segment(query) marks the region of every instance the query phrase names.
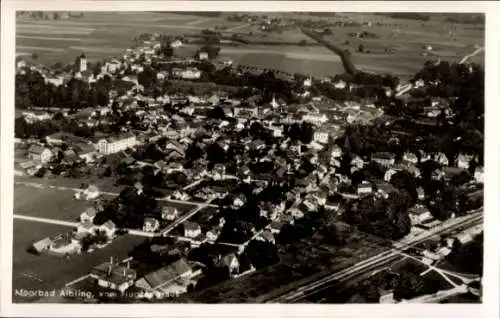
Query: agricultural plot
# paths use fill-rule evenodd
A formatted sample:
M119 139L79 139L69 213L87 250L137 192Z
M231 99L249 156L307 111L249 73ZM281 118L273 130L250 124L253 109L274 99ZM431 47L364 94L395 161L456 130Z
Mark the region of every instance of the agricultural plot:
M127 257L132 247L140 243L143 239L142 237L128 235L116 238L112 243L102 249L98 249L91 253L77 255L68 259L61 259L53 257L40 256L31 254L27 250L31 244L45 237L50 237L62 233L67 232L70 228L49 224L39 223L20 220L14 220L14 227L13 262L13 285L12 289L14 302L34 302L38 297L21 297L15 295L15 291L20 289L39 290L57 290L62 287L67 283L81 276L85 275L96 265L108 260L112 256L116 259L123 259Z
M55 219L66 221L76 221L80 214L87 207L91 205L91 202L85 201L78 201L73 198L73 191L58 190L47 188L35 188L21 185L19 186L15 186L14 195L14 214Z

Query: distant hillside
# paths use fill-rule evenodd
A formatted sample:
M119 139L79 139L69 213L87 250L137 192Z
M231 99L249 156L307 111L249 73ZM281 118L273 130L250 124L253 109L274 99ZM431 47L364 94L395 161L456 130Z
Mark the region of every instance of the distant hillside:
M449 22L467 24L485 24L485 15L481 13L476 14L472 13L471 14L467 13L445 13L441 14L445 17L445 21Z
M43 20L64 20L78 18L82 18L85 14L82 12L78 12L70 11L66 12L62 11L16 11L16 17L27 17L32 19Z
M429 21L431 17L431 14L427 13L409 12L394 12L392 13L375 13L378 15L390 17L396 19L405 19L414 20L425 21Z
M485 24L485 15L481 13L437 13L429 14L431 13L408 12L395 12L393 13L375 13L378 15L390 17L396 19L403 19L424 21L428 21L432 18L443 17L445 22L468 24Z
M212 11L181 11L176 11L175 14L179 14L190 15L208 17L220 17L222 14L222 12ZM163 13L172 14L172 12L166 11L155 11L155 13Z

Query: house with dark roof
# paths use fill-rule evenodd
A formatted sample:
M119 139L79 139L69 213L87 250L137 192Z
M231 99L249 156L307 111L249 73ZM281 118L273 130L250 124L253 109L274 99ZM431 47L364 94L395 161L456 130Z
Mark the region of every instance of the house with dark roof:
M165 157L165 161L169 162L171 161L175 161L181 159L182 159L185 157L185 153L184 152L177 149L168 149L166 152Z
M80 221L83 223L92 223L95 216L96 216L97 212L97 210L93 207L88 207L81 213L80 217Z
M83 143L83 144L88 143L88 140L84 138L76 136L74 134L63 132L56 132L52 134L47 136L46 135L45 141L50 145L56 146L64 144L71 145L71 146L76 144Z
M428 208L423 205L419 204L416 204L408 210L408 213L412 224L420 224L433 218L432 215L428 209Z
M360 195L364 195L371 194L373 190L371 183L367 181L364 181L358 185L357 190L357 194Z
M129 263L125 264L119 264L113 263L112 257L109 262L105 262L93 268L90 274L90 276L96 279L99 286L123 292L133 285L137 277L137 272L133 269L130 268Z
M148 232L155 232L159 229L160 225L159 221L157 219L153 218L145 218L144 221L143 227L143 231Z
M385 152L377 152L379 153L374 153L371 158L372 160L373 161L385 167L393 165L395 162L395 156L393 153Z
M263 231L263 233L261 235L262 239L265 241L269 242L273 244L275 243L275 239L274 235L272 231L268 229L268 230Z
M34 243L33 246L34 251L38 253L42 253L48 251L50 248L52 244L52 240L49 238L47 237Z
M201 228L199 224L194 222L190 222L188 221L184 223L184 236L188 238L195 238L201 235Z
M99 227L99 230L104 232L108 238L113 238L116 231L116 225L110 220L106 222Z
M177 280L182 279L190 279L199 274L202 271L196 270L191 265L186 258L180 258L180 259L147 275L140 279L135 283L135 286L141 289L149 291L160 291L166 288Z
M30 146L27 152L27 156L28 158L42 163L46 163L49 162L53 155L51 151L49 149L39 145L34 145Z
M227 267L229 270L230 274L236 274L239 270L239 265L240 267L239 261L235 253L229 253L221 258L220 263L223 266Z
M184 157L185 156L185 152L186 150L184 145L175 140L168 140L165 145L165 150L169 150L171 149L176 151Z
M399 191L391 184L386 182L384 182L376 185L377 190L376 195L383 198L387 199L391 193L395 193Z
M272 220L269 226L271 232L275 234L279 234L283 225L283 223L275 220Z
M175 207L168 205L167 205L162 208L162 219L169 221L171 221L175 220L178 216L178 211Z
M94 145L86 143L79 143L73 146L75 152L78 156L80 158L86 161L87 162L93 162L95 158L96 153L96 149Z

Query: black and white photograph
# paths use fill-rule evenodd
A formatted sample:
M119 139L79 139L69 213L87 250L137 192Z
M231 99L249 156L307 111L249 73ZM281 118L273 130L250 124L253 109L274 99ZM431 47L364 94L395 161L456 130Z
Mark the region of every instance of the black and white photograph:
M15 10L15 76L9 86L14 95L12 109L12 182L13 190L11 278L10 298L13 304L398 304L481 304L483 300L484 234L485 142L485 13L459 12L238 11L238 7L203 11L116 10Z

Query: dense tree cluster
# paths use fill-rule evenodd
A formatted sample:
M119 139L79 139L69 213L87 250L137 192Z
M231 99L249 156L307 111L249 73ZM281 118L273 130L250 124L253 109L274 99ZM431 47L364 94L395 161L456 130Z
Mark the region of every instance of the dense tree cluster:
M251 264L257 269L259 269L278 263L280 260L277 250L276 246L274 244L257 240L252 240L245 249L243 253L243 257L248 259Z
M394 299L398 300L407 299L411 299L423 295L436 293L439 289L439 285L432 281L425 279L419 275L412 272L408 272L404 271L400 276L394 289Z
M421 21L429 21L431 18L430 14L425 13L413 12L398 12L396 13L379 13L377 14L382 15L390 17L396 19L416 20Z
M295 123L289 126L286 126L284 130L284 134L292 140L295 141L300 141L305 144L309 144L313 139L314 135L314 129L312 124L307 122L302 122L301 124Z
M420 72L415 75L414 80L422 80L427 83L425 92L426 96L447 98L450 102L450 106L455 115L454 120L455 125L465 131L476 129L481 132L484 130L484 69L480 66L476 64L466 64L450 63L446 61L442 61L439 63L427 63Z
M482 275L483 267L483 233L482 233L474 237L472 241L463 245L456 241L452 253L448 255L448 260L456 266L460 272L473 273Z
M372 196L366 196L357 201L353 201L347 208L343 218L349 224L357 225L360 230L391 240L396 240L401 238L408 234L411 228L411 221L406 210L410 207L409 198L403 193L396 193L390 196L388 200L377 200Z
M60 86L56 86L48 81L46 84L45 80L39 72L27 69L24 74L17 74L15 82L15 102L16 108L22 109L26 109L30 107L55 108L67 108L74 109L97 106L98 105L104 106L108 104L109 100L109 91L118 89L122 91L132 86L132 84L118 80L112 80L108 75L101 79L90 85L82 80L76 78L72 78L65 84Z
M119 228L141 228L144 223L144 219L148 217L159 219L161 218L161 211L157 201L154 199L144 194L139 194L135 188L129 187L122 190L117 198L109 202L102 211L97 214L94 220L94 224L102 224L109 220L113 221Z

